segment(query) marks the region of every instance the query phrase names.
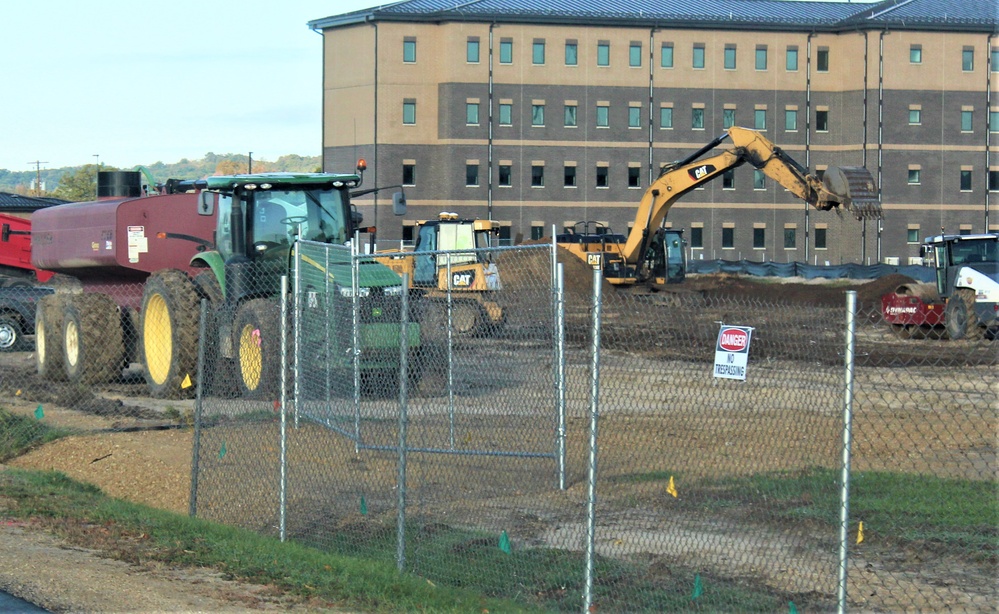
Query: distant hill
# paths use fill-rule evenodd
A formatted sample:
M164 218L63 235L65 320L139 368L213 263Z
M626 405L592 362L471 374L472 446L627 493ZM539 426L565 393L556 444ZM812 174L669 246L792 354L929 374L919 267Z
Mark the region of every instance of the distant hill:
M132 167L122 167L123 171L145 167L157 184L171 178L194 179L221 173L247 172L249 160L247 154L216 154L209 151L203 158L196 160L183 159L174 163L165 163L160 161L150 164L143 164ZM285 171L290 172L315 172L321 170L321 157L290 154L279 157L276 161L253 159L252 164L253 172ZM0 168L0 191L11 192L26 191L37 176L35 170L15 171ZM47 192L52 192L57 187L62 176L79 170L82 166L40 170L40 178Z

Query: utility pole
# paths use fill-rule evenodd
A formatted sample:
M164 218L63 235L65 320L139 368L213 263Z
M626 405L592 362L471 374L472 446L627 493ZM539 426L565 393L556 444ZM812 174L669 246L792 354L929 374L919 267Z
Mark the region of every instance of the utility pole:
M49 163L45 161L37 161L32 162L27 162L27 164L34 164L36 167L36 176L35 197L40 196L40 165Z
M250 151L248 157L248 169L247 173L252 175L252 151Z
M95 191L94 200L97 200L99 197L99 177L100 167L99 154L93 154L92 156L96 159L95 182Z

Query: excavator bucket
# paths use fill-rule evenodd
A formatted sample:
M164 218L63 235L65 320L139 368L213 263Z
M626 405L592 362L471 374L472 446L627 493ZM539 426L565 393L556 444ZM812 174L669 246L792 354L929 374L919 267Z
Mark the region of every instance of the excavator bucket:
M878 191L871 173L864 167L834 167L827 168L823 176L823 185L832 194L859 220L868 219L881 219L883 214Z

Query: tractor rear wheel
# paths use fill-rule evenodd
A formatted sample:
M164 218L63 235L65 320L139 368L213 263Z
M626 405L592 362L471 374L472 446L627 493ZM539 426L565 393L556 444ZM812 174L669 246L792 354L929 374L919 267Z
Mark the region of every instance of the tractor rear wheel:
M151 394L157 397L189 396L195 390L194 385L185 386L185 380L193 384L196 374L199 322L199 296L194 285L184 272L174 269L168 269L155 273L147 279L144 288L140 327L142 345L143 373Z
M120 314L115 303L109 296L102 294L83 294L70 297L65 306L62 328L63 363L65 367L66 375L70 382L89 385L108 381L120 376L124 352L123 334Z
M977 327L977 317L974 310L975 297L973 291L969 289L957 289L947 301L945 309L945 324L948 335L951 340L960 340L970 335Z
M242 395L247 398L264 399L275 399L280 384L281 350L281 333L279 311L279 306L274 300L260 299L252 299L241 305L237 312L233 329L233 345L235 349L237 378Z
M52 294L41 298L36 305L35 328L35 355L36 371L42 378L61 382L66 376L63 360L62 336L63 318L63 311L67 301L72 296L64 294Z

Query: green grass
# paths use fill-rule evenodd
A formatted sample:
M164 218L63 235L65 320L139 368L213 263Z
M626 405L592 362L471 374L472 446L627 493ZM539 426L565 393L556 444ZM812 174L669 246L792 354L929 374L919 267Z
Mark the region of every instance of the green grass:
M51 427L33 417L27 417L14 414L0 407L0 463L22 454L30 449L59 438L68 435L70 431Z

